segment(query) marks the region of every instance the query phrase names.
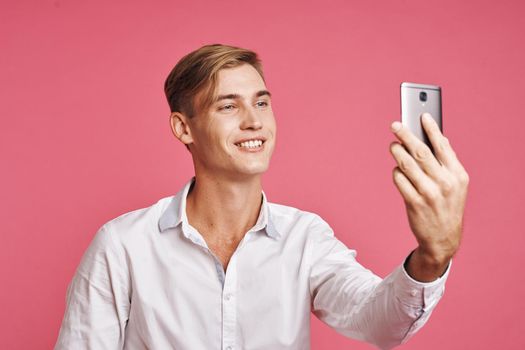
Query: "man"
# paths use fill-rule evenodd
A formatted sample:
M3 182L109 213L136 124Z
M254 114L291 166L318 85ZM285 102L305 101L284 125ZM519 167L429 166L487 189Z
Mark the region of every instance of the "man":
M176 195L162 199L152 206L122 215L102 226L87 250L68 289L66 312L55 349L309 349L310 312L340 333L387 349L404 342L423 326L442 295L452 258L459 245L468 177L449 144L432 121L424 118L423 123L437 155L397 122L391 127L400 142L391 143L391 152L399 165L394 171L394 181L405 201L410 225L419 246L384 280L362 266L355 259L356 253L337 239L329 225L318 215L290 207L268 202L261 185L261 176L268 168L276 140L276 125L271 105L271 94L266 88L261 63L253 51L222 45L207 45L183 57L168 76L164 87L171 110L170 121L173 134L190 150L196 174Z

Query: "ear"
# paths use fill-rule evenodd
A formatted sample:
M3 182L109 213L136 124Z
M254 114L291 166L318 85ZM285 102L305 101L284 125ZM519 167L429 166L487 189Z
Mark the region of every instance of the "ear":
M188 145L193 143L193 139L191 135L191 131L188 124L188 118L184 114L177 112L173 112L170 116L170 124L172 132L176 138L180 140L183 144Z

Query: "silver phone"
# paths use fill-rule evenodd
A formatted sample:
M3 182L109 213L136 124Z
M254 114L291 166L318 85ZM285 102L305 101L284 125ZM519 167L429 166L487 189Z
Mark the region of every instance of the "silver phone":
M428 145L430 149L434 152L433 148L423 128L421 120L421 115L425 112L430 113L443 133L442 107L441 98L441 89L439 86L415 83L403 82L401 85L401 121L404 127L408 127L417 137Z

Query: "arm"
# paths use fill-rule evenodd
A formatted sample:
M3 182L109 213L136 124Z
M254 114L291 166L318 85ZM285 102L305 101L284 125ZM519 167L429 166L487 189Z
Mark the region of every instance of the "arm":
M428 116L423 118L422 123L435 151L435 157L428 147L398 122L392 123L392 130L401 143L393 142L390 149L398 165L393 172L394 183L404 199L411 229L419 245L402 264L383 280L357 263L354 251L347 248L333 236L333 231L321 220L312 231L316 238L312 240L312 267L310 279L310 289L312 297L312 310L317 317L344 335L372 343L383 349L388 349L406 341L425 323L444 292L444 284L449 272L452 258L459 246L462 232L462 222L469 177L446 138L441 133L436 123Z
M348 248L334 236L333 230L318 216L311 228L309 246L311 260L310 287L312 312L322 321L345 336L371 343L381 349L389 349L405 342L417 332L427 321L444 292L445 282L449 273L450 265L443 276L430 283L419 282L410 277L401 264L393 272L383 279L361 265L356 260L356 251Z
M126 270L124 254L116 245L108 224L102 226L85 252L72 280L67 289L66 308L56 345L54 350L71 349L122 349L124 344L124 335L130 307L129 280Z

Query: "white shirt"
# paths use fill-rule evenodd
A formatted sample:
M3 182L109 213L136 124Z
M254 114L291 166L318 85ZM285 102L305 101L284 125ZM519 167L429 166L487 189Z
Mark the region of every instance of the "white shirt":
M442 295L451 264L443 276L428 284L411 279L401 264L384 280L356 262L356 251L349 249L335 237L329 225L318 215L291 207L268 202L263 190L261 211L254 227L248 231L231 257L225 273L220 261L209 249L201 234L189 224L186 214L186 197L194 180L194 176L176 195L164 198L152 206L127 213L108 222L99 229L84 255L68 288L66 310L55 349L130 349L134 350L151 349L229 350L238 349L310 349L310 312L341 334L371 343L384 350L404 342L423 326Z

